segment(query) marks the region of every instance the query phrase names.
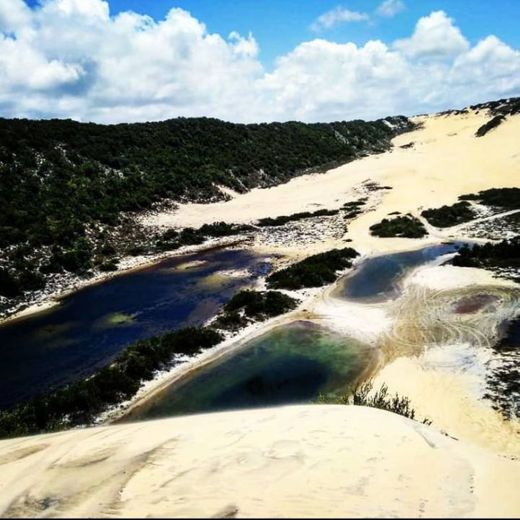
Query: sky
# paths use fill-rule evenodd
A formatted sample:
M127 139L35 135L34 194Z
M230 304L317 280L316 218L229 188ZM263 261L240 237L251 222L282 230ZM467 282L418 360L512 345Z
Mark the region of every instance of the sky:
M0 117L63 118L106 123L160 120L180 116L208 116L238 122L302 120L307 122L374 118L397 114L409 115L460 107L488 100L520 95L520 0L347 0L343 3L326 0L237 0L233 1L177 0L0 0Z

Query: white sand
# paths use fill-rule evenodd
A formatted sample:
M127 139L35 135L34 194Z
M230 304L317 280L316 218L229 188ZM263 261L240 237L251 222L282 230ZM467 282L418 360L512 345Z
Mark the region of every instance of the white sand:
M359 197L359 189L364 181L371 180L383 185L393 186L393 190L381 192L382 200L377 209L360 216L350 224L347 236L353 239L355 246L360 252L372 254L377 252L401 250L428 243L449 236L450 232L438 231L437 236L417 240L398 238L379 239L370 235L367 228L394 211L418 213L423 209L454 203L459 195L493 187L513 187L519 185L520 171L519 148L520 116L510 117L496 129L480 138L474 137L474 131L490 118L482 113L461 115L420 117L415 119L424 124L423 128L394 138L395 148L391 151L352 162L323 174L308 175L296 178L285 184L267 189L255 189L245 194L235 195L232 200L211 204L183 204L176 211L163 213L147 218L144 222L154 225L182 227L187 226L197 227L205 223L222 220L228 222L247 223L263 217L285 215L306 210L312 211L322 207L338 208L345 202ZM403 149L398 146L414 141L414 148ZM321 249L334 245L329 240Z
M431 266L427 265L419 268L412 273L405 281L405 285L416 284L434 290L448 290L458 288L473 286L493 286L518 287L515 283L509 280L495 277L492 272L477 268L461 267L449 265L443 266Z
M291 517L496 516L514 517L520 515L519 464L446 437L432 428L380 410L351 406L307 405L193 416L0 441L0 515L7 516L209 517L214 516L263 517Z
M383 383L387 384L390 392L409 397L418 417L431 419L435 427L467 442L482 446L501 454L520 457L520 421L516 420L507 421L487 403L483 402L475 396L475 391L482 383L482 376L476 373L480 364L475 362L474 370L461 370L460 359L454 359L461 351L458 345L443 345L427 351L419 357L401 357L386 365L377 375L374 380L374 388L379 388ZM454 363L454 369L450 370L450 363Z
M312 305L313 321L317 322L321 325L335 330L369 344L375 345L381 334L389 331L393 322L386 312L388 305L379 303L369 304L337 299L329 295L319 299Z

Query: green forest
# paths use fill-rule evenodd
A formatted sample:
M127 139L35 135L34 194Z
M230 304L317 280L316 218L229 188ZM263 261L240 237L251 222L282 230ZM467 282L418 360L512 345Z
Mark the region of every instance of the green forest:
M0 294L11 299L24 292L43 288L50 274L64 272L83 273L92 269L110 270L115 268L115 246L108 240L111 230L129 224L128 216L153 207L163 201L207 201L224 198L219 184L243 193L253 187L274 185L306 172L317 171L372 153L382 152L390 147L390 139L398 133L412 129L413 125L405 116L371 122L360 121L307 124L295 122L243 125L205 118L180 118L163 122L107 125L60 120L0 119ZM166 239L158 247L169 247Z

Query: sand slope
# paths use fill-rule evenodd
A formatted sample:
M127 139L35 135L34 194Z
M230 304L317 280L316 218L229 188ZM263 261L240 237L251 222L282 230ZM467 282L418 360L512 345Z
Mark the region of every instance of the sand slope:
M251 222L261 217L286 215L305 210L313 211L321 207L338 208L345 202L360 197L359 189L364 181L370 180L394 189L380 193L383 199L376 209L357 218L349 227L347 237L352 238L358 250L367 254L386 251L407 249L418 243L437 241L439 237L428 237L420 241L396 238L380 239L369 235L368 227L395 211L418 213L423 209L454 203L459 195L494 187L514 187L520 184L520 116L511 116L497 128L480 138L474 136L475 131L491 117L485 114L470 111L466 114L425 116L414 118L423 128L396 137L393 141L394 147L391 151L357 160L322 174L307 175L296 178L287 183L268 189L254 189L247 193L234 196L233 200L211 204L183 204L178 210L147 217L144 223L163 226L198 226L212 221ZM414 147L404 149L399 146L412 142Z
M520 497L517 492L520 470L518 464L447 437L431 428L384 411L359 407L323 405L306 405L185 417L44 435L0 442L0 511L3 516L165 516L368 516L514 516L520 514Z

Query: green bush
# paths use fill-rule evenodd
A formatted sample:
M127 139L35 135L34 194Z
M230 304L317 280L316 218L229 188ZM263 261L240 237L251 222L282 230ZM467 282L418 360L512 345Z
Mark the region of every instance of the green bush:
M493 188L491 189L481 191L477 194L469 194L461 195L458 199L465 200L475 200L484 205L500 207L506 209L520 209L520 188Z
M285 289L300 289L306 287L319 287L335 281L337 277L337 271L344 269L352 265L351 259L355 258L358 254L353 248L345 248L343 249L336 249L323 253L311 256L302 261L274 273L267 277L266 282L270 288Z
M384 219L379 223L373 225L369 228L372 235L380 237L394 237L417 238L421 238L427 234L426 230L421 222L417 219L409 215L405 215L403 216L398 216L392 219Z
M222 312L212 324L215 328L226 330L237 330L245 326L253 320L262 321L282 314L294 309L297 304L296 300L278 291L266 291L262 292L250 290L242 290L233 296L225 305Z
M497 268L520 268L520 236L509 240L504 240L496 244L490 243L481 245L475 244L470 247L466 245L459 249L456 256L452 260L453 265L468 267Z
M297 221L310 218L322 216L330 216L338 214L340 210L334 210L323 209L313 212L301 212L286 216L281 216L274 218L267 217L258 220L257 225L262 227L271 226L273 227L278 226L282 226L289 222L293 221Z
M371 407L376 408L394 413L416 421L416 413L412 406L409 398L405 396L399 396L399 394L389 395L387 384L383 384L377 391L373 392L373 381L367 381L357 386L350 392L338 397L332 397L320 396L316 402L326 404L342 404ZM425 418L420 422L430 425L432 421Z
M432 225L438 227L449 227L466 222L470 221L476 218L477 216L471 207L470 203L466 201L462 201L449 206L446 205L439 208L425 210L420 214Z

